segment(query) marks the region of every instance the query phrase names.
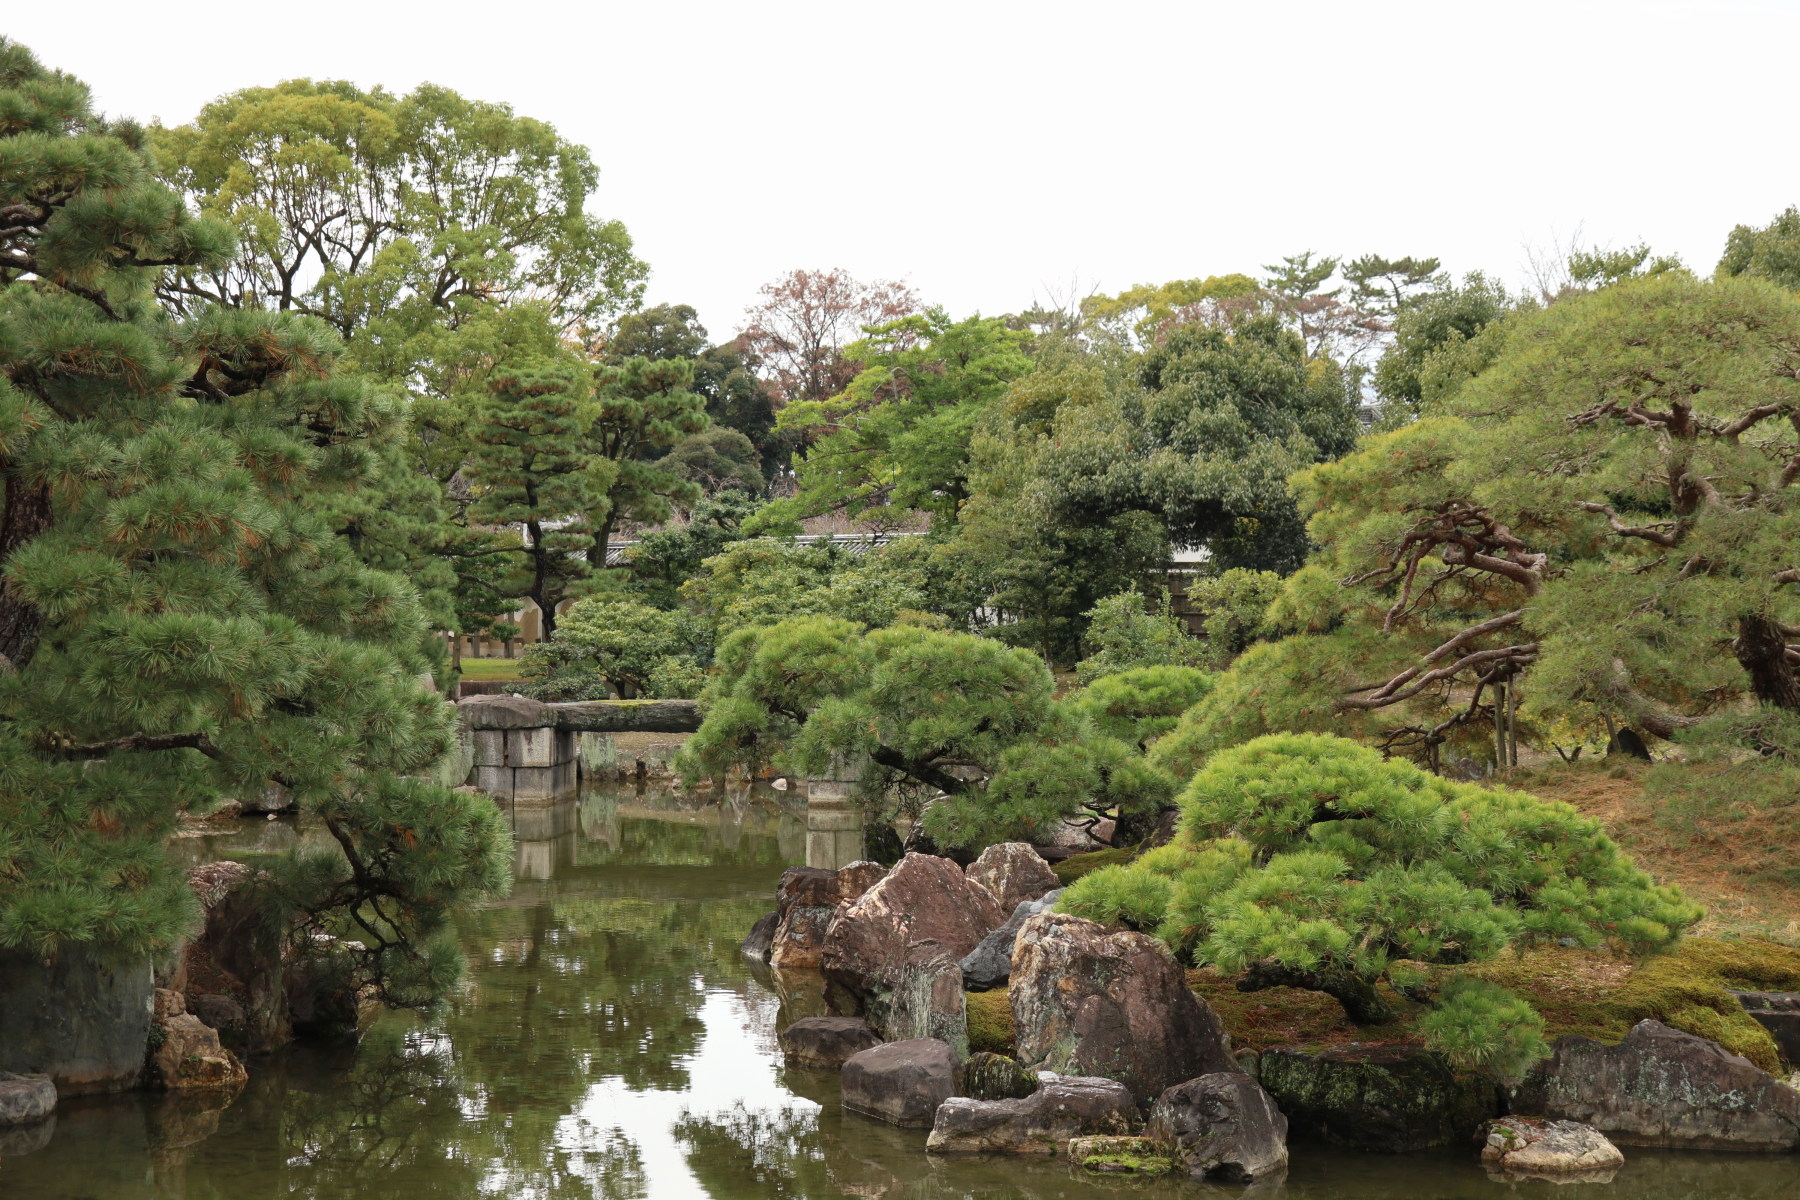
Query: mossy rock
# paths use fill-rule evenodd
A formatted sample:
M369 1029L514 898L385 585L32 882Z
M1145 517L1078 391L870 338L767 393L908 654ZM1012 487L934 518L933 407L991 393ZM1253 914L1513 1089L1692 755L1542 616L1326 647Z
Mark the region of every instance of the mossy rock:
M1017 1099L1032 1095L1039 1087L1035 1074L1025 1071L1012 1057L985 1051L975 1051L963 1066L960 1095L983 1101Z
M1072 1163L1091 1173L1148 1177L1159 1177L1172 1171L1176 1164L1165 1148L1157 1143L1142 1137L1096 1136L1071 1139L1068 1145L1068 1154Z
M1651 957L1632 967L1590 952L1550 947L1482 965L1473 972L1521 994L1546 1018L1546 1036L1581 1035L1608 1044L1618 1044L1638 1021L1648 1018L1716 1042L1774 1075L1783 1071L1781 1056L1767 1029L1750 1017L1729 990L1800 991L1800 948L1761 939L1688 938L1669 953Z
M1016 1054L1014 1021L1008 990L1003 988L984 992L965 994L967 1030L970 1051L1010 1057Z
M1457 1070L1416 1043L1363 1043L1310 1052L1292 1049L1271 1049L1259 1057L1258 1079L1288 1119L1291 1130L1338 1146L1384 1153L1402 1153L1467 1142L1482 1125L1503 1111L1501 1091L1493 1079Z
M1051 866L1053 871L1065 887L1086 875L1103 867L1127 864L1137 855L1134 848L1116 848L1090 852L1073 856Z

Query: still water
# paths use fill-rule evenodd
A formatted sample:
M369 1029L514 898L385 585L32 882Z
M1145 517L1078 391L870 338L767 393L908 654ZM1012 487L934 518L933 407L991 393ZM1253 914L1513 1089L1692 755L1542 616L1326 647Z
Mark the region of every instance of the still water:
M736 946L755 918L768 909L778 874L803 856L804 827L769 799L685 812L673 798L615 793L516 818L520 877L511 897L469 916L460 930L471 965L466 989L437 1020L388 1015L357 1048L300 1047L250 1061L251 1083L224 1109L204 1097L135 1096L65 1101L47 1144L0 1160L0 1197L52 1200L397 1200L502 1197L526 1200L655 1200L843 1197L1087 1200L1103 1197L1241 1196L1243 1189L1085 1178L1058 1162L931 1158L920 1131L901 1131L839 1112L835 1074L784 1069L775 1048L775 1028L817 1005L807 981L777 981L742 960ZM1800 1195L1800 1157L1677 1155L1637 1151L1610 1186L1494 1183L1464 1153L1384 1158L1297 1147L1287 1182L1251 1194L1295 1200L1590 1200L1793 1200ZM281 851L300 836L285 822L249 822L242 831L187 846L196 859Z

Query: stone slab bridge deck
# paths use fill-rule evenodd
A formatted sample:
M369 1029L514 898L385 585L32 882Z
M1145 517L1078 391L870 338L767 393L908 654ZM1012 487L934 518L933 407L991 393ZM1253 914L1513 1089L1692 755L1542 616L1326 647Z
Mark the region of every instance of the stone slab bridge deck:
M699 728L700 716L695 700L602 701L547 703L512 695L468 697L457 705L460 721L471 746L473 764L469 782L486 793L517 803L547 803L575 796L579 792L581 767L580 735L634 732L690 733Z

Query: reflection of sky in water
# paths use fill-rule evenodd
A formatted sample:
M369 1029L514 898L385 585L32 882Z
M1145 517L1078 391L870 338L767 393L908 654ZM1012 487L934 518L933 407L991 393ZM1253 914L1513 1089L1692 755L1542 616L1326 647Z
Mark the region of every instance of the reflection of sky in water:
M797 1097L778 1082L772 1053L771 1008L732 991L708 991L699 1015L707 1029L698 1051L683 1060L694 1085L693 1090L632 1092L615 1076L592 1086L578 1108L558 1125L558 1143L569 1149L584 1147L597 1131L622 1130L637 1146L646 1175L647 1195L653 1198L707 1195L706 1189L690 1168L683 1145L676 1138L675 1127L684 1115L709 1116L741 1103L751 1111L791 1109L801 1113L818 1113L820 1105Z

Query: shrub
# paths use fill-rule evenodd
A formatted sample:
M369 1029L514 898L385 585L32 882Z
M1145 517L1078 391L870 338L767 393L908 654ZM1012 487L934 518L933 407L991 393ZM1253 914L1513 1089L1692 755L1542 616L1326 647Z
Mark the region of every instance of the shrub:
M1133 922L1148 922L1154 896L1167 895L1157 934L1193 961L1239 975L1241 989L1296 985L1333 995L1358 1024L1382 1024L1397 1016L1394 993L1428 997L1443 968L1491 960L1507 949L1541 943L1610 944L1637 955L1669 948L1701 915L1676 889L1655 886L1592 821L1562 803L1447 781L1339 737L1288 734L1264 737L1215 755L1182 793L1182 845L1158 851L1064 901L1066 910L1134 900ZM1425 1030L1462 1063L1515 1069L1522 1055L1542 1047L1514 1003L1496 991L1455 987ZM1116 877L1133 873L1163 875L1167 890Z

